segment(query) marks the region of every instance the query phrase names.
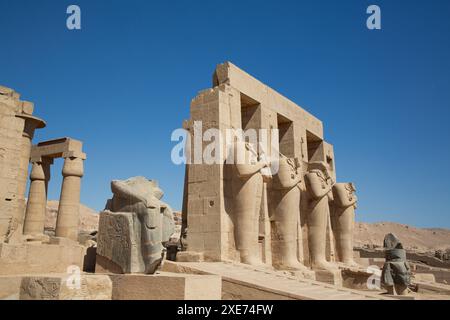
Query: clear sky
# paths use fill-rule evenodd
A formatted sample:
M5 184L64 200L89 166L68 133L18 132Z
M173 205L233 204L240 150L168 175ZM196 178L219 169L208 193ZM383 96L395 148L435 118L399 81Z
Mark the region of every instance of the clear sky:
M393 221L425 227L450 227L450 145L450 0L419 1L385 0L307 1L162 1L46 0L42 1L0 0L0 84L17 90L24 98L35 102L35 114L48 122L47 128L36 133L35 141L68 136L84 141L87 155L81 197L84 204L100 210L111 195L109 181L139 175L159 180L167 202L177 209L181 208L184 167L171 164L170 152L175 143L170 141L171 132L189 118L189 103L198 91L211 86L211 76L216 64L229 60L303 107L323 121L326 140L335 145L338 181L354 181L360 198L357 221ZM371 4L380 5L382 15L382 30L366 29L366 9ZM81 7L81 30L69 31L66 27L66 9L72 3ZM49 199L59 199L62 159L53 166Z

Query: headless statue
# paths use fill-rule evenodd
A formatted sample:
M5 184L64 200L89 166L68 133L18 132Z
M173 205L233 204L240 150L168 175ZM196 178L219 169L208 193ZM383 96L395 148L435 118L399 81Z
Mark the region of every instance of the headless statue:
M334 183L329 174L325 162L313 162L309 164L308 173L304 176L309 197L308 232L308 237L311 266L313 270L334 270L337 268L326 260L326 239L328 219L330 213L329 206L329 195L332 190Z
M386 288L389 294L398 295L406 295L408 292L408 286L410 285L411 277L411 273L409 264L406 258L406 253L400 241L395 235L390 233L386 235L384 239L385 261L382 272L381 279L382 286Z
M349 266L357 266L353 259L353 233L355 218L355 212L357 200L355 193L356 190L353 183L336 183L333 187L333 221L335 238L339 261Z
M298 159L287 158L280 153L279 167L278 172L273 181L270 203L271 212L273 265L278 269L283 270L303 270L307 269L304 265L299 262L297 255L297 238L298 226L300 215L300 184L302 180L302 174L301 165Z
M234 227L236 248L239 252L241 262L246 264L255 265L263 264L258 253L259 249L258 241L259 235L259 218L263 185L263 176L261 171L268 166L267 162L260 160L257 153L251 144L243 141L237 141L234 146L235 163L233 167L233 173L232 184L234 200L234 214L235 218L234 223Z

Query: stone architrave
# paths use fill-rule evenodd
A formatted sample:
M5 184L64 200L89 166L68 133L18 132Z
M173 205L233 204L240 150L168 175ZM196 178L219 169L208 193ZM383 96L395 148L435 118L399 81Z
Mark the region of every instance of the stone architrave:
M333 202L332 219L333 229L336 241L336 246L338 254L338 260L348 266L357 266L353 259L353 232L355 220L355 210L357 206L357 196L355 195L356 189L353 183L336 183L333 187Z
M161 263L163 256L163 243L169 240L174 231L174 222L170 207L161 200L163 193L156 181L147 179L143 177L134 177L123 181L117 180L111 182L113 198L107 201L106 210L100 213L99 229L97 237L97 267L106 270L117 273L140 273L153 274Z

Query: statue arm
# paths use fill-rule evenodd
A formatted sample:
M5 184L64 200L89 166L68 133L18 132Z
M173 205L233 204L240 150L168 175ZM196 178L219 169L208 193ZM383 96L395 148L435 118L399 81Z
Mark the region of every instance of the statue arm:
M236 167L239 177L249 177L253 175L259 171L264 167L266 166L266 163L260 161L253 165L247 164L236 164Z
M290 189L298 185L302 180L302 176L301 174L297 174L294 179L290 179L287 181L284 179L280 179L280 183L282 188L285 189Z
M332 186L326 185L326 187L322 189L322 184L318 178L312 174L308 174L304 177L306 178L307 189L309 193L313 198L317 200L320 199L328 194L331 190Z

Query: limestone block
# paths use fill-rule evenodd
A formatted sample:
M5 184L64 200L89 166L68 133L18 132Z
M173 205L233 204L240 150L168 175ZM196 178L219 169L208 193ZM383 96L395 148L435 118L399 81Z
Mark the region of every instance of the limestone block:
M343 282L342 275L340 270L315 270L315 277L316 281L322 282L338 286L342 286Z
M177 253L176 261L181 262L200 262L204 261L204 256L202 252L184 251Z
M112 283L108 276L104 275L97 275L81 274L75 279L73 275L67 274L41 274L32 276L28 275L0 276L0 299L17 300L111 300L112 294Z
M28 115L32 115L34 110L34 104L32 102L26 101L22 101L21 104L23 113Z
M82 246L76 243L63 245L48 244L39 242L32 242L28 243L22 243L16 244L4 243L0 244L0 275L29 274L46 273L50 272L59 273L67 272L68 266L76 266L82 270L86 249Z
M143 272L145 268L143 259L140 253L140 247L139 243L140 235L140 227L138 218L136 213L104 211L100 213L99 224L99 231L97 235L97 255L109 260L118 267L121 273L130 273ZM107 262L100 259L97 263L101 267L114 272L111 268L104 264Z
M431 282L436 282L436 280L434 274L430 273L415 273L413 277L413 281Z
M222 292L222 280L220 276L214 275L201 275L181 274L162 272L154 275L131 274L121 275L109 275L112 281L113 287L112 299L115 300L220 300Z

